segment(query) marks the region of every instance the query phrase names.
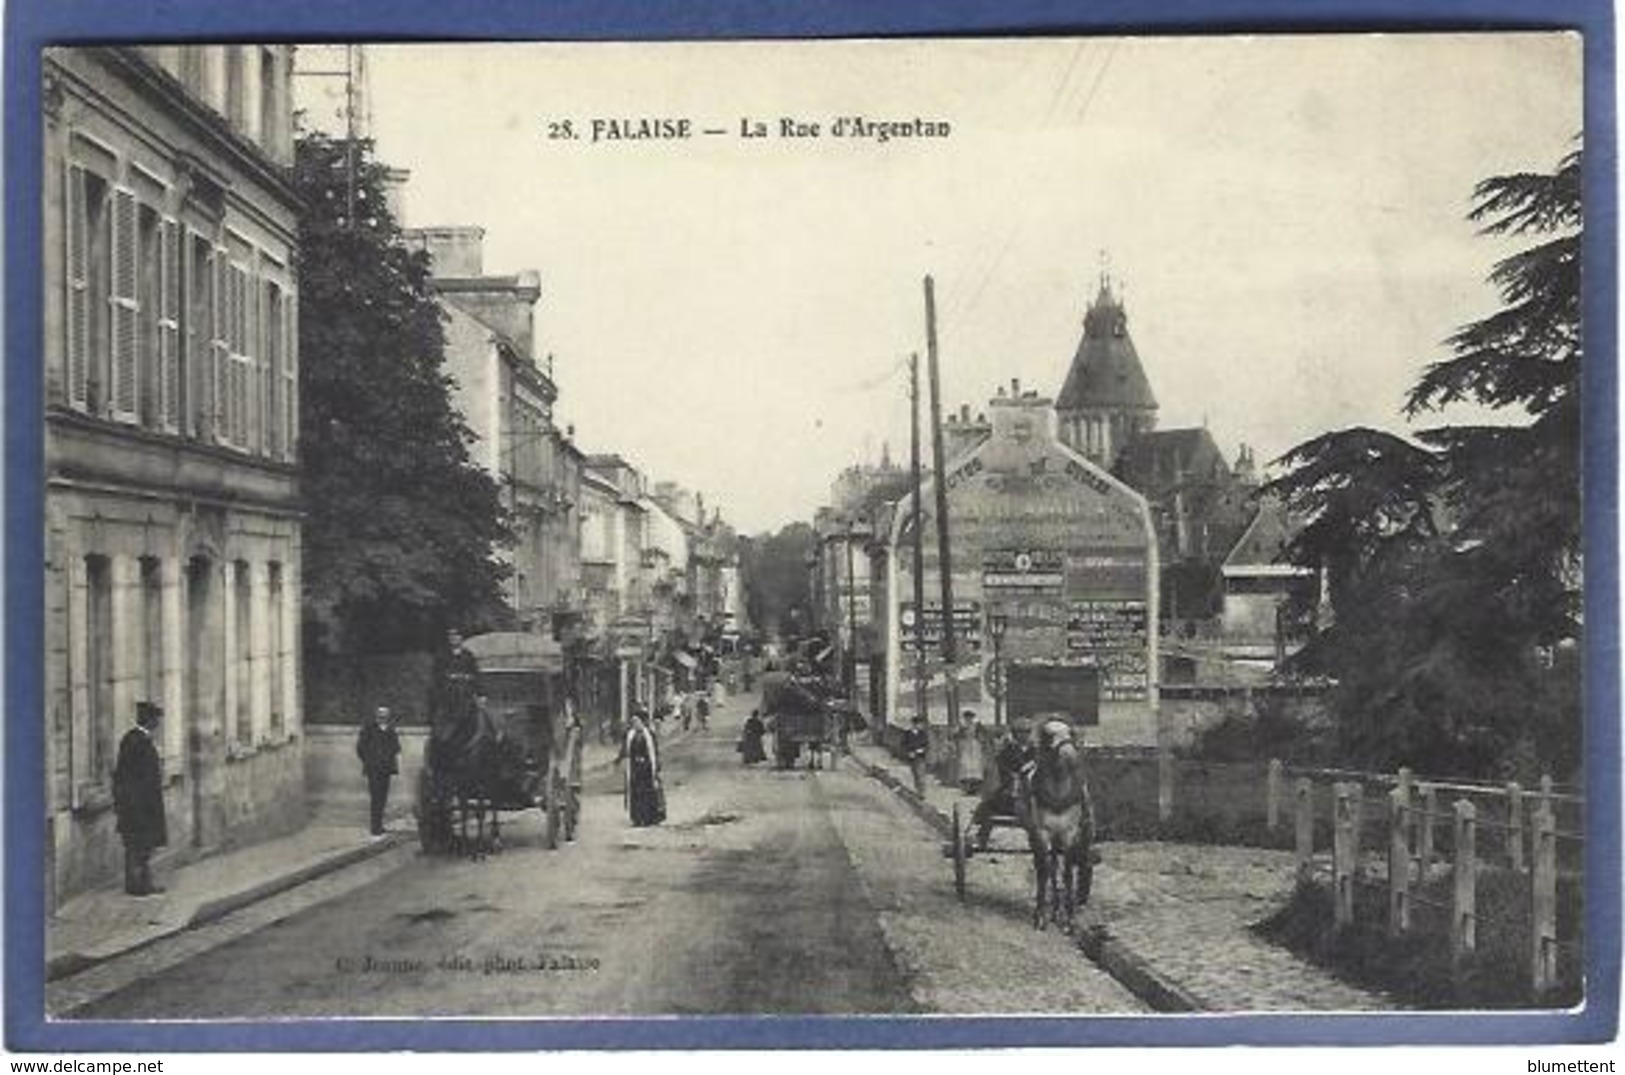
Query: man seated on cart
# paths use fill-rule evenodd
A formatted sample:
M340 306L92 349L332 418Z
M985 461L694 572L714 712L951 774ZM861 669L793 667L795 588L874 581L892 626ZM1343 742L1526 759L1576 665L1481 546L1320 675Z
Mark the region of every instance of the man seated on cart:
M984 776L980 800L970 820L977 830L974 846L976 850L986 851L996 816L1014 816L1017 811L1015 796L1019 776L1036 765L1030 720L1016 717L1010 724L1000 727L997 733L992 774Z

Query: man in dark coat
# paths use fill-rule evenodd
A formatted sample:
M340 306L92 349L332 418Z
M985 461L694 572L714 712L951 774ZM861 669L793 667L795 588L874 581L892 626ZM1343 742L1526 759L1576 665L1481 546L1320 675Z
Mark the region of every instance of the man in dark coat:
M925 780L929 740L926 716L917 714L903 736L902 743L902 751L910 769L915 792L921 798L925 798Z
M391 779L398 771L397 761L400 751L400 743L388 707L378 706L373 721L363 724L358 736L356 751L368 783L370 802L370 833L375 836L384 835L383 818Z
M136 727L127 732L120 743L113 781L117 827L125 846L125 889L130 895L145 896L165 891L153 883L150 862L153 850L167 845L167 830L162 789L163 783L161 761L153 739L162 716L162 708L150 702L137 703Z

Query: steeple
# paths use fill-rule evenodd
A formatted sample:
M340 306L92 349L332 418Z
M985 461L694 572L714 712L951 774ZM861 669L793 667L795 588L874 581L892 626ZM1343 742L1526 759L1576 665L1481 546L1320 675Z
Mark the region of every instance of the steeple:
M1085 314L1083 335L1055 405L1062 440L1101 465L1110 467L1130 438L1155 428L1158 405L1128 330L1126 311L1119 294L1115 293L1103 254L1098 293Z

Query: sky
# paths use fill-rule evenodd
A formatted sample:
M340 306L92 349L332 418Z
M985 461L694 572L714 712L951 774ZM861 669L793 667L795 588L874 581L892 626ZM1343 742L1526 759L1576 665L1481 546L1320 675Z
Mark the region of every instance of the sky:
M1012 377L1053 397L1062 383L1104 268L1118 286L1166 428L1206 424L1228 457L1245 441L1261 462L1324 430L1362 424L1403 430L1402 396L1454 328L1496 308L1485 274L1513 246L1480 236L1465 218L1478 179L1517 170L1550 171L1582 130L1580 44L1577 35L1503 35L382 46L368 48L372 131L380 158L411 173L402 195L406 226L481 225L487 273L540 272L536 351L553 356L559 418L588 452L618 452L651 476L689 486L752 534L811 517L841 469L890 447L894 460L907 458L906 356L926 352L923 279L934 278L944 407L978 409ZM830 136L835 117L947 122L948 136L878 141ZM694 137L592 141L593 120L689 119ZM820 138L740 138L741 122L760 119L775 136L782 118L821 124ZM578 138L551 137L567 119Z

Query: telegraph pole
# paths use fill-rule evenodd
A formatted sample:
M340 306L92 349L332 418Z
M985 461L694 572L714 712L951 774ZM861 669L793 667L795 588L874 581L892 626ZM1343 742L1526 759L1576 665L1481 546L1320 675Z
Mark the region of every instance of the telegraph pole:
M346 64L345 76L346 88L346 224L347 230L354 231L356 194L356 135L355 112L355 46L346 44L345 48Z
M943 631L942 655L945 675L946 722L952 725L958 713L957 666L950 540L947 511L946 466L941 417L939 367L933 280L928 274L924 280L924 286L934 467L934 483L939 551L939 569Z
M910 356L911 445L910 458L912 486L913 514L911 538L913 569L914 635L914 672L916 713L928 717L925 686L924 611L923 514L920 440L919 363L917 353Z

